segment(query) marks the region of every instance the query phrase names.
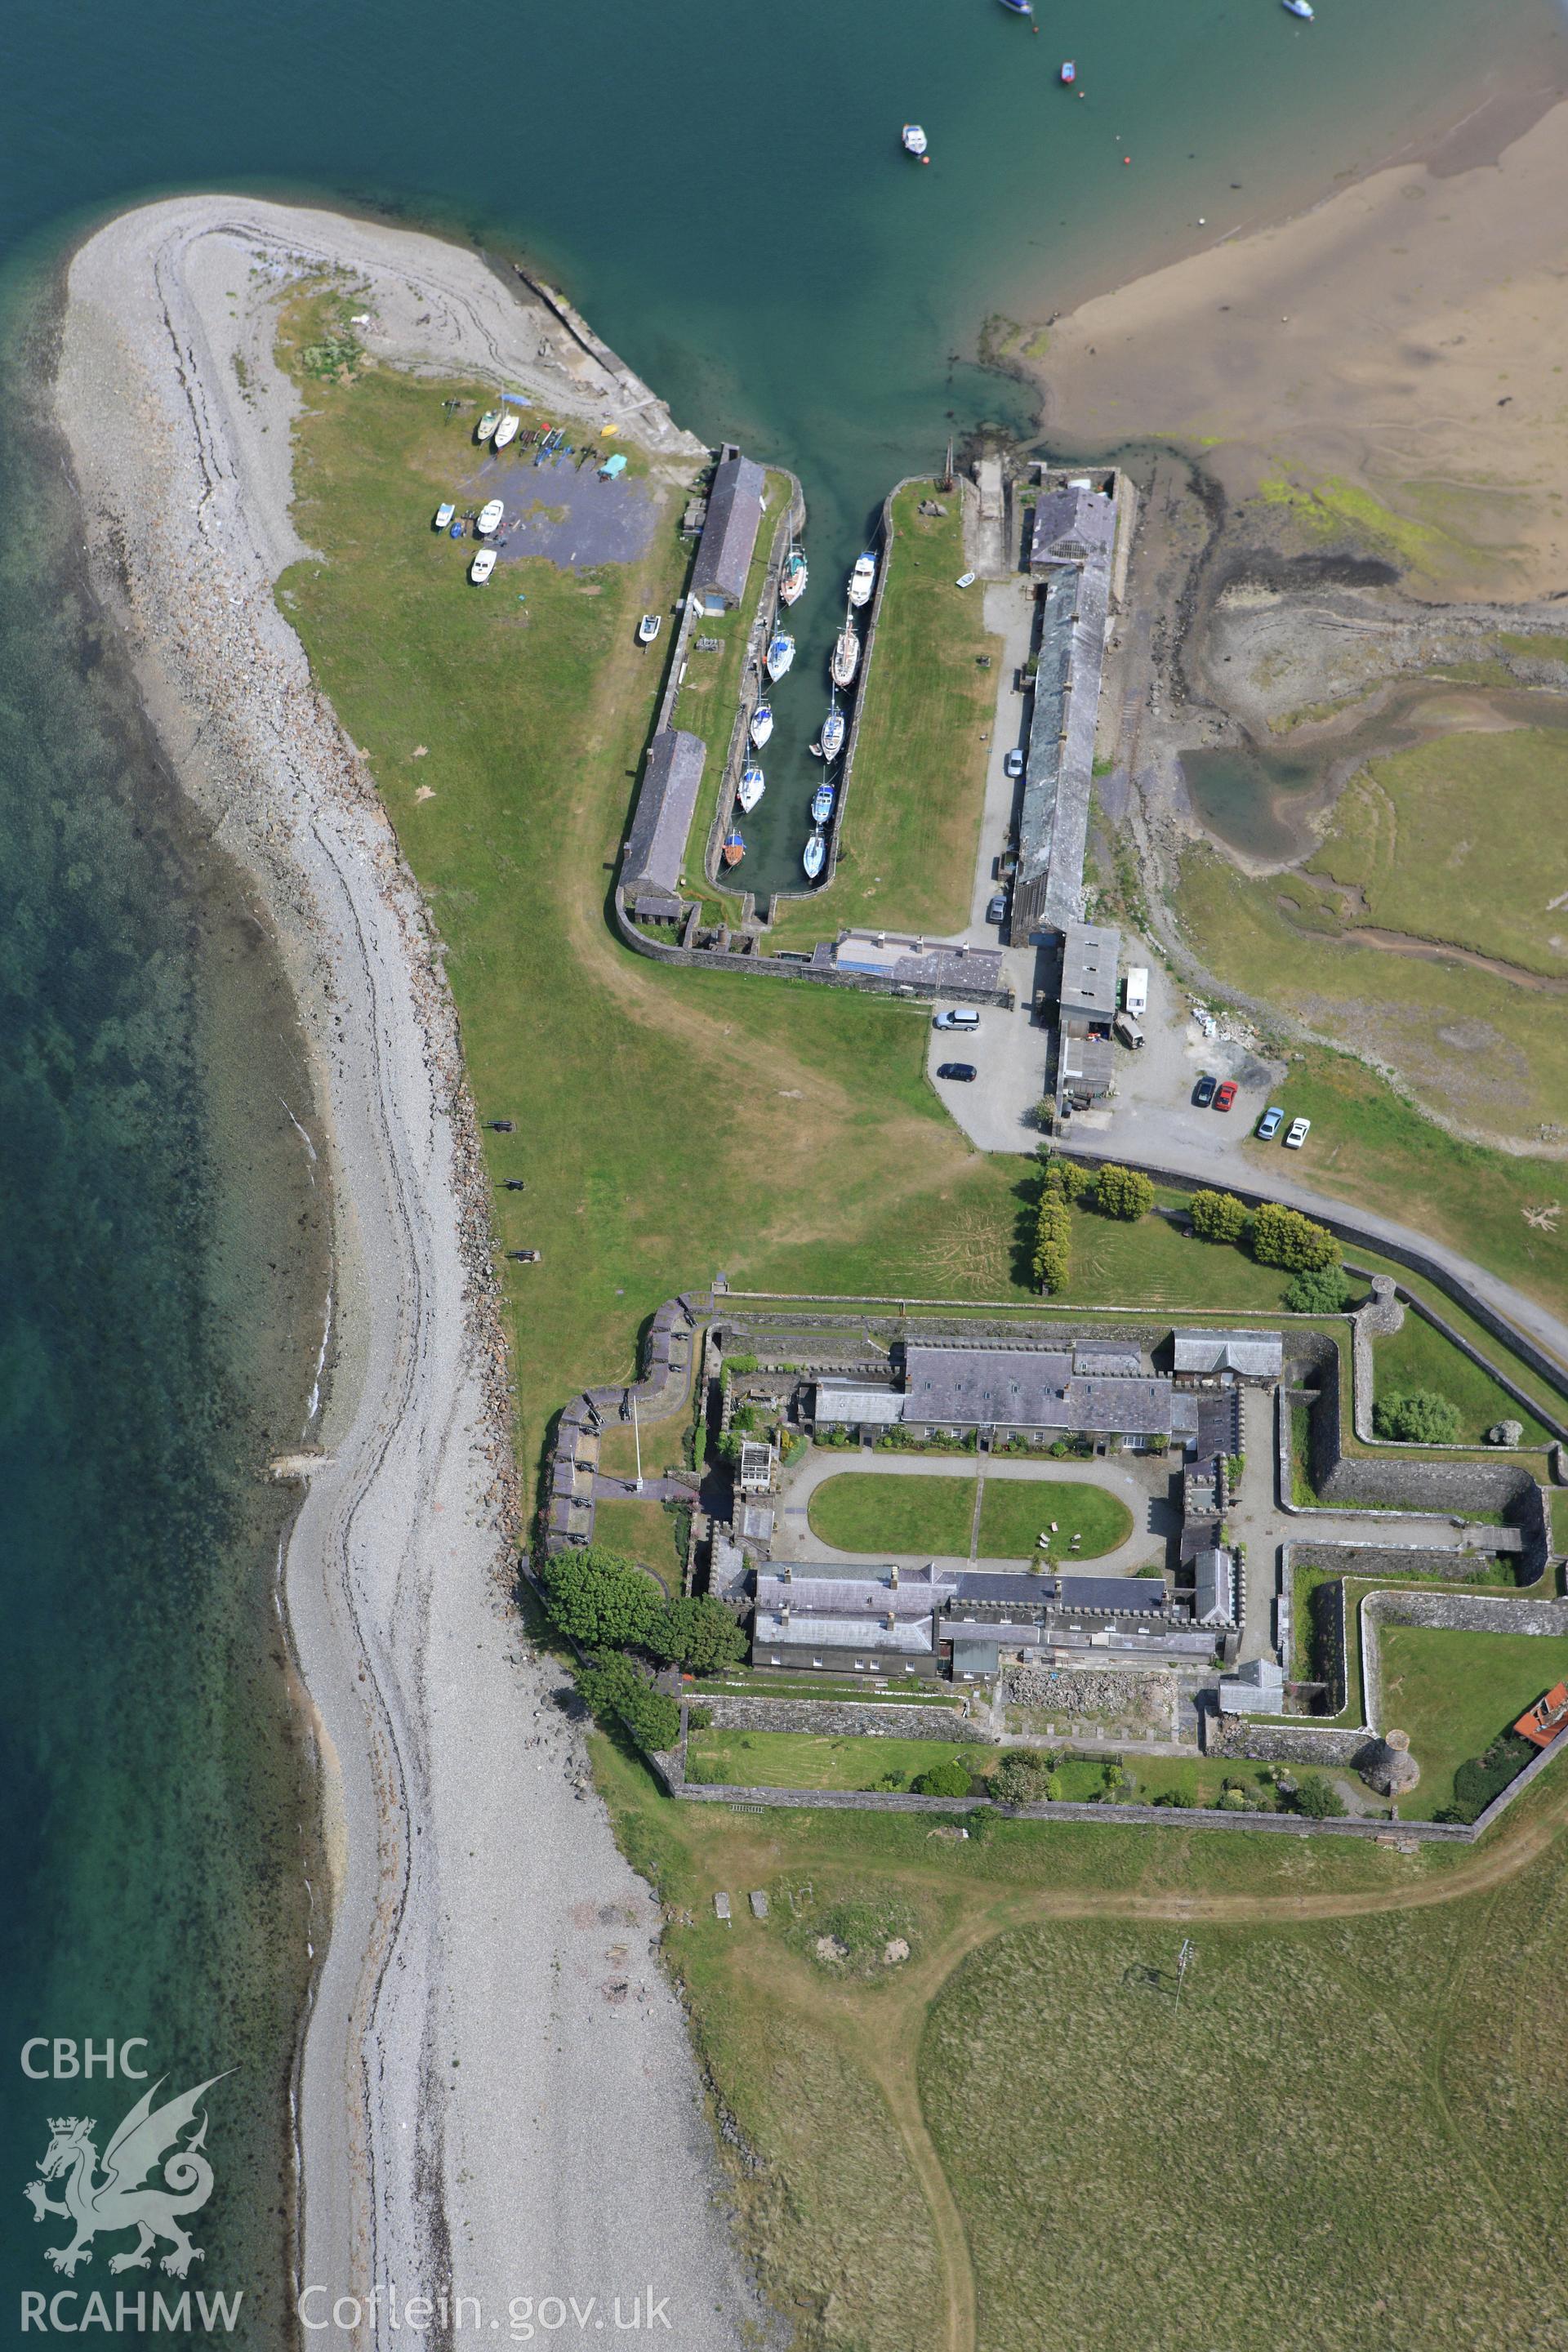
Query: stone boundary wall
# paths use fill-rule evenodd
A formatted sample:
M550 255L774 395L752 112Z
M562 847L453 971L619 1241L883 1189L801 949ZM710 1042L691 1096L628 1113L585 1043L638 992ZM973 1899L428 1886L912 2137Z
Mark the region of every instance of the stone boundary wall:
M1149 1827L1215 1829L1306 1837L1370 1837L1385 1842L1472 1843L1480 1826L1373 1819L1312 1820L1301 1815L1237 1812L1215 1809L1063 1802L1015 1806L994 1805L986 1798L940 1798L892 1793L795 1790L721 1784L671 1784L663 1769L667 1759L653 1759L677 1800L770 1810L774 1808L963 1814L990 1811L1004 1818Z
M765 1732L773 1731L875 1738L879 1736L939 1739L963 1745L995 1744L991 1727L976 1726L956 1709L922 1706L916 1703L699 1696L690 1702L710 1712L714 1728Z
M1519 1461L1429 1461L1407 1457L1373 1461L1345 1455L1342 1450L1339 1351L1328 1346L1323 1355L1311 1351L1321 1375L1318 1393L1281 1385L1277 1393L1277 1452L1280 1508L1293 1517L1314 1507L1296 1505L1291 1496L1292 1446L1289 1406L1297 1402L1309 1405L1312 1458L1310 1471L1321 1505L1339 1515L1363 1517L1368 1532L1384 1526L1395 1536L1403 1518L1436 1513L1453 1517L1477 1511L1509 1513L1506 1524L1520 1534L1519 1556L1524 1582L1535 1582L1544 1571L1552 1550L1549 1510L1545 1492ZM1388 1506L1379 1509L1367 1499L1382 1496Z
M1205 1715L1205 1754L1215 1758L1296 1764L1318 1768L1328 1766L1354 1768L1371 1742L1365 1727L1316 1727L1305 1722L1261 1722L1246 1718L1213 1717Z
M1568 1605L1478 1594L1405 1593L1387 1591L1363 1595L1360 1606L1363 1675L1369 1730L1380 1733L1384 1727L1380 1638L1383 1624L1541 1636L1568 1633Z
M1352 1425L1360 1442L1397 1447L1405 1442L1377 1439L1372 1424L1375 1389L1373 1338L1396 1333L1407 1313L1414 1312L1438 1332L1453 1347L1481 1370L1534 1420L1560 1441L1568 1441L1568 1419L1561 1418L1520 1386L1469 1339L1429 1305L1386 1276L1352 1267L1366 1275L1373 1286L1373 1298L1352 1317ZM1459 1445L1440 1448L1413 1447L1416 1452L1475 1450ZM1506 1457L1510 1449L1499 1448L1500 1455Z
M1009 989L954 985L945 977L940 986L908 981L897 982L882 974L814 963L805 954L771 956L747 948L679 946L652 938L633 920L618 879L611 901L622 942L650 960L685 969L747 972L803 984L830 987L913 1003L933 1001L938 995L956 1002L1009 1009L1015 1001ZM759 934L734 934L750 941Z

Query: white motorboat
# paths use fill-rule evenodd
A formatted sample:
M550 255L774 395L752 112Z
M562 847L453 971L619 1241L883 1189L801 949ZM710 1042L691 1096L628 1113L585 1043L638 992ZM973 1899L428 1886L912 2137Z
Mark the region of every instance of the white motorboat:
M916 122L903 125L900 135L901 142L906 152L924 163L929 161L929 142L923 128Z
M813 833L803 853L803 865L807 878L814 881L820 876L826 860L826 845L825 835L818 829Z
M848 586L849 604L858 609L868 604L873 593L878 560L872 551L867 551L858 557L853 569Z
M496 430L500 419L501 411L498 409L485 412L481 416L476 428L475 438L477 442L482 443L489 439Z
M662 614L644 613L639 622L637 631L637 641L644 646L649 646L658 638L662 624Z
M493 435L493 447L498 453L514 440L518 433L521 420L515 411L508 411L502 415Z
M476 552L469 568L469 578L473 584L482 585L489 579L497 562L497 552L493 548L482 547Z
M498 498L487 502L481 509L476 520L475 527L477 535L482 538L489 537L500 528L504 513L503 501Z
M737 791L736 798L739 805L743 813L750 814L763 796L765 787L764 774L761 767L753 763L744 769Z
M765 745L772 734L773 720L771 707L763 701L754 709L750 725L750 734L752 744L759 750Z
M823 758L829 762L836 758L842 748L845 735L845 719L835 700L820 731L820 746Z
M443 501L438 506L435 514L432 528L437 531L444 531L449 527L455 516L455 504L451 501Z
M775 682L786 674L793 664L796 650L795 638L787 633L780 632L774 635L768 647L766 656L766 669L770 680Z
M853 684L859 660L860 642L851 618L847 615L845 625L835 643L830 662L830 670L834 684L846 690Z
M973 584L977 575L973 571L967 571L958 577L955 584L961 589L965 589Z
M1289 13L1299 18L1309 22L1313 20L1314 11L1309 0L1282 0L1282 4Z
M782 571L778 592L780 603L787 607L792 606L805 592L808 576L806 559L798 548L792 545Z

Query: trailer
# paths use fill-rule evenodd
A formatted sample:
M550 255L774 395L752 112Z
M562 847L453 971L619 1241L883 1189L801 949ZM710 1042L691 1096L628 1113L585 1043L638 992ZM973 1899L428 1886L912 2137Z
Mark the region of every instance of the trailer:
M1125 1011L1137 1021L1147 1012L1148 999L1149 971L1147 968L1131 968L1127 973L1123 986L1123 1004Z

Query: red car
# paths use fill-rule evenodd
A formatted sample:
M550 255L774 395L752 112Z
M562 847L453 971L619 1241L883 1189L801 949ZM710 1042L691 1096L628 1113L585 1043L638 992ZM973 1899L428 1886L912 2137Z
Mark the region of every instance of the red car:
M1237 1082L1227 1080L1220 1085L1215 1096L1214 1108L1219 1112L1229 1112L1237 1094Z

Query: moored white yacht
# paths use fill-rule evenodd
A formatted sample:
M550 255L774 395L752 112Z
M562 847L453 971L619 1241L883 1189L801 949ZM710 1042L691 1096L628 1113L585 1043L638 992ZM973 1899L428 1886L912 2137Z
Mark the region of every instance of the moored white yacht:
M929 162L929 142L923 128L916 122L903 125L900 135L902 145L907 152L923 163Z
M878 560L872 551L867 551L858 557L851 573L848 588L849 604L858 608L862 607L869 601L874 587Z
M820 830L813 833L803 853L804 868L808 879L815 881L822 872L826 857L826 844L823 834Z
M853 684L860 656L860 642L851 618L847 614L845 625L835 643L830 662L830 670L834 684L846 690Z
M766 702L759 702L753 712L749 730L752 744L759 750L765 745L772 734L773 721L771 708Z
M759 765L752 763L744 768L737 791L737 802L743 813L749 814L762 798L765 788L764 772Z
M845 734L845 719L838 709L835 698L820 731L820 748L823 758L829 762L837 757L843 745Z
M808 573L806 560L799 549L792 545L781 574L778 593L780 602L786 606L793 606L806 588Z
M774 635L768 647L766 656L766 669L770 680L776 681L787 673L794 661L796 648L794 637L787 633L780 632Z

